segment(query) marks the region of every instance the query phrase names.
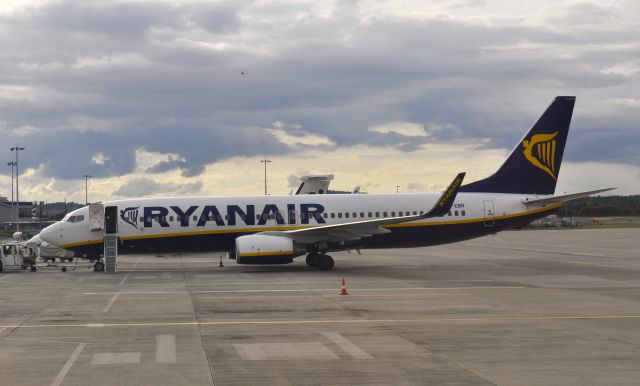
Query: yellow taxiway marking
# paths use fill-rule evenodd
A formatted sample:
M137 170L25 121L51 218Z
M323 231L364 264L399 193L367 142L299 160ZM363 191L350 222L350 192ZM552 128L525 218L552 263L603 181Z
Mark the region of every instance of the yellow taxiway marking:
M59 324L13 325L0 326L0 328L23 328L27 329L46 328L79 328L83 327L90 328L133 327L191 326L209 326L270 325L338 324L394 324L458 322L525 321L570 320L604 320L627 319L640 319L640 315L566 315L564 316L506 316L484 317L452 317L407 319L329 319L307 320L236 320L214 321L168 322L130 323L93 323Z

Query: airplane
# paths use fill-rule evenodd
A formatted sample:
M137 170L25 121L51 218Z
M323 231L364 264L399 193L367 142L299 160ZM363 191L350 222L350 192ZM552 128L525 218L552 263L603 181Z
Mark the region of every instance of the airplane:
M142 198L104 202L105 229L90 226L88 206L67 214L63 220L44 229L40 234L42 240L77 253L102 254L105 234L118 235L118 253L147 253L200 251L227 252L240 264L284 264L293 262L295 258L306 255L306 263L321 270L331 270L335 264L329 252L384 248L400 248L421 247L462 241L525 225L536 219L555 213L567 201L614 189L604 189L559 196L554 195L575 101L574 96L558 96L515 147L504 163L492 176L462 186L465 173L458 174L443 193L340 194Z

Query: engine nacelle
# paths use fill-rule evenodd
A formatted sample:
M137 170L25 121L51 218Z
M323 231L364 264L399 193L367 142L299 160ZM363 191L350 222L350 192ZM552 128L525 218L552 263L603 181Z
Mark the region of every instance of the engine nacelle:
M249 235L236 238L236 262L239 264L287 264L292 262L293 258L304 253L303 249L296 247L292 239L281 236L254 234L256 235Z

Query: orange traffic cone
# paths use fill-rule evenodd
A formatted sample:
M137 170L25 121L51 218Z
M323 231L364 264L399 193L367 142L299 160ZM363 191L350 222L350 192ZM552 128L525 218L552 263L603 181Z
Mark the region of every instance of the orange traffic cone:
M347 292L346 281L344 277L342 279L342 283L341 288L340 295L349 295L348 290Z

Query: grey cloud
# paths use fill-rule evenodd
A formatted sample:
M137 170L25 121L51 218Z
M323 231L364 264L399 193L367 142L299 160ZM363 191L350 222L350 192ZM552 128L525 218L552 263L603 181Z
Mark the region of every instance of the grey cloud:
M126 197L136 197L163 194L192 194L196 193L201 189L203 185L201 181L185 184L165 183L157 182L149 178L139 177L141 178L136 178L120 186L117 190L113 192L114 195Z
M631 144L640 143L638 105L606 102L618 98L637 99L638 74L624 75L603 71L617 64L628 62L638 65L640 28L631 15L638 5L625 3L629 11L621 13L619 7L607 8L606 28L597 28L597 32L574 31L570 22L582 17L583 24L598 23L598 6L560 12L546 11L550 25L507 25L500 22L476 23L444 17L413 19L381 14L361 21L357 8L365 5L343 5L328 17L319 17L301 5L256 3L176 6L158 2L132 3L83 3L63 2L46 5L29 12L0 18L2 28L16 33L1 34L0 85L33 88L33 98L9 97L0 87L0 132L8 143L23 143L29 150L23 161L28 167L44 163L46 175L70 180L87 173L97 176L125 175L135 170L135 148L178 155L186 161L169 160L150 169L153 173L179 168L185 176L199 175L207 164L233 156L285 154L303 150L286 146L265 129L277 121L288 122L284 130L293 137L303 135L294 126L302 126L305 132L326 136L340 147L366 144L412 151L427 141L450 141L462 138L488 138L487 147L512 148L555 95L573 94L579 96L566 157L571 160L593 159L639 164L638 154ZM431 137L409 138L396 134L371 133L367 128L393 121L406 121L447 128L431 132ZM109 158L104 165L91 164L90 158L99 151ZM78 126L74 119L79 116L100 124ZM77 66L85 58L94 58L99 64ZM18 127L35 127L34 133L18 133ZM474 5L475 1L450 3Z

